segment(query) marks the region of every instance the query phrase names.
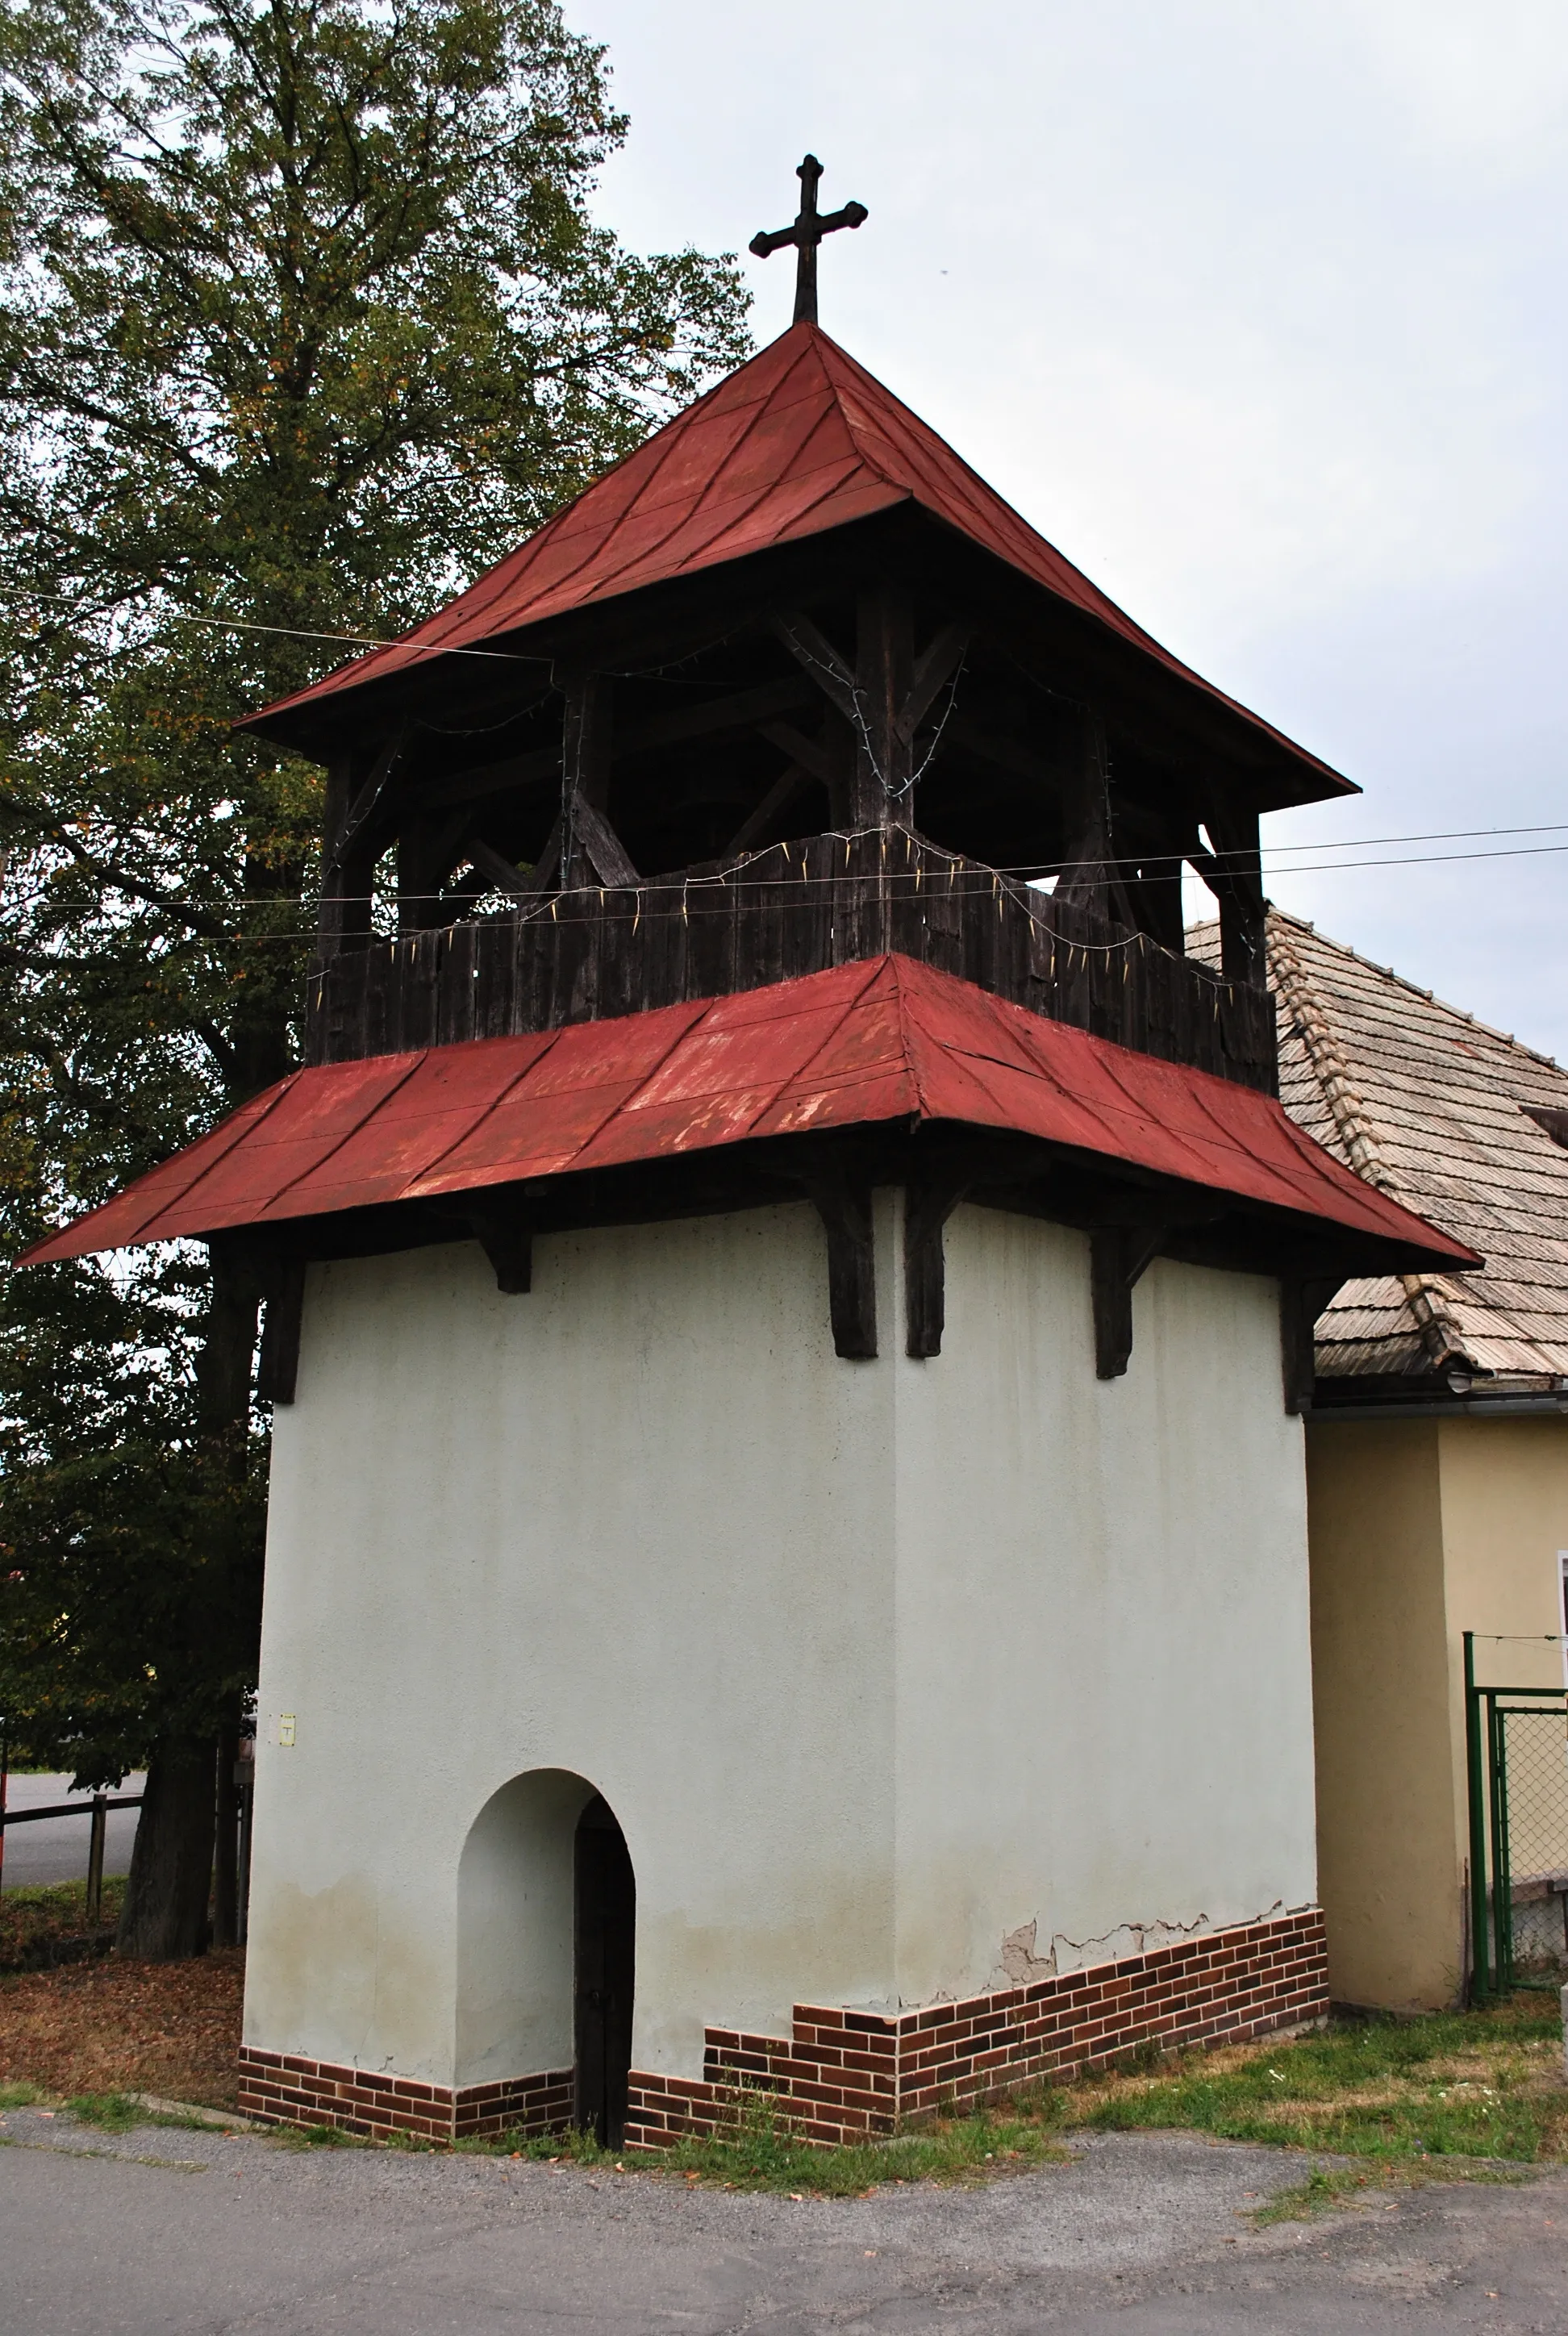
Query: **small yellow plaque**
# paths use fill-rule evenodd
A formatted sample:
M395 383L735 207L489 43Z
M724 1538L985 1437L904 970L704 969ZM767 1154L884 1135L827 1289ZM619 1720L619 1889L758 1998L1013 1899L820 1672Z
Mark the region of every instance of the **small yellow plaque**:
M279 1715L278 1740L281 1747L294 1747L296 1740L296 1716L292 1713Z

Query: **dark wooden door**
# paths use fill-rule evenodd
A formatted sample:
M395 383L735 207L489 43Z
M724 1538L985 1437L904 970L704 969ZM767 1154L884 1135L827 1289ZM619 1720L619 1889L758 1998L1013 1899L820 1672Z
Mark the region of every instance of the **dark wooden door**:
M623 2145L631 2052L635 1952L636 1883L624 1836L608 1805L597 1795L579 1820L575 1857L575 1992L576 2121L581 2128L594 2133L602 2146L616 2148Z

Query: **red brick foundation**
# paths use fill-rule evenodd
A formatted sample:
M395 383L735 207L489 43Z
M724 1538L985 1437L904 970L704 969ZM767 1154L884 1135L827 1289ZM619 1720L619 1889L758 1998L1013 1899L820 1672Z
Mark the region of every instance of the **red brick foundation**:
M1321 2020L1329 2010L1322 1913L1314 1907L1275 1919L1191 1938L1139 1955L1067 1972L1038 1983L893 2015L797 2005L790 2040L709 2029L701 2083L633 2071L626 2141L628 2148L662 2148L686 2132L706 2133L734 2116L736 2093L749 2087L770 2093L803 2138L827 2144L866 2139L948 2106L975 2105L1039 2079L1065 2079L1150 2040L1164 2049L1236 2041Z
M385 2140L398 2133L443 2143L511 2131L531 2134L559 2130L571 2120L575 2080L570 2069L455 2089L351 2067L240 2048L239 2106L242 2114L266 2122L328 2126Z
M1329 2009L1322 1914L1315 1908L1193 1938L1035 1983L917 2010L886 2014L796 2005L790 2039L709 2028L700 2082L632 2071L626 2141L628 2149L666 2148L683 2133L708 2133L733 2117L737 2093L765 2090L803 2138L829 2145L888 2133L943 2107L972 2106L1037 2080L1068 2078L1146 2042L1164 2049L1235 2042L1321 2020ZM239 2109L267 2122L328 2125L385 2139L399 2132L439 2142L514 2130L536 2134L563 2127L572 2115L572 2072L562 2070L457 2090L338 2065L242 2048Z

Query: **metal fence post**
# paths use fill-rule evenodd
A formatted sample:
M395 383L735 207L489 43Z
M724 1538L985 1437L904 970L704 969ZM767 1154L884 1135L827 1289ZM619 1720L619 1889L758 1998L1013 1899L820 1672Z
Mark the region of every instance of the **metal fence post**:
M100 1925L106 1835L107 1799L102 1792L95 1792L92 1799L86 1893L86 1921L90 1930L96 1930Z
M1474 1631L1464 1632L1464 1665L1469 1815L1472 1955L1472 2000L1482 2003L1489 1993L1487 1922L1486 1849L1484 1767L1479 1704L1475 1678Z

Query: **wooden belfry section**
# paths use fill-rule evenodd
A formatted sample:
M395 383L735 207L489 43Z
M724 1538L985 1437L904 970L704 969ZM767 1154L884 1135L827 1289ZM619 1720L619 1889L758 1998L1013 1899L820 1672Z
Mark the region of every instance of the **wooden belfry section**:
M309 1058L317 1061L556 1025L746 988L894 949L1099 1035L1272 1092L1275 1042L1262 975L1259 813L1346 791L1336 774L1181 667L1041 540L929 430L817 328L807 259L833 225L859 223L860 205L819 219L810 156L801 219L765 243L795 243L805 309L790 331L663 430L433 621L254 719L260 731L326 763L331 773L320 958L310 1001ZM1199 869L1220 894L1225 945L1218 976L1183 956L1183 865Z
M506 1292L526 1293L536 1232L810 1197L827 1229L833 1340L845 1358L878 1353L871 1195L878 1183L905 1188L906 1350L940 1352L944 1221L965 1198L1051 1218L1090 1233L1097 1368L1106 1377L1127 1368L1134 1285L1156 1254L1285 1275L1287 1400L1310 1381L1311 1322L1323 1290L1437 1240L1317 1153L1307 1172L1277 1105L1274 1020L1264 969L1259 814L1349 790L1336 774L1182 666L1082 576L815 323L815 255L823 235L866 216L858 203L823 217L808 155L797 221L756 243L798 252L797 321L424 625L251 718L251 726L329 769L319 947L309 990L304 1085L262 1098L214 1135L216 1168L163 1170L40 1255L179 1231L249 1241L269 1283L264 1392L289 1401L307 1260L477 1237ZM514 1154L453 1166L444 1088L415 1146L408 1094L374 1099L348 1066L458 1047L646 1023L639 1043L701 1046L693 1009L762 990L785 998L681 1125L648 1116L624 1041L449 1066L450 1080L512 1116ZM814 1028L806 993L837 970L907 961L948 990L918 990L925 1038L910 1037L918 983L890 973L898 1014L810 1100L777 1117L803 1069L781 1033ZM1183 953L1183 868L1199 870L1221 900L1219 968ZM543 1134L571 1059L604 1113ZM1116 1072L1096 1056L1052 1057L1045 1024L1130 1050ZM975 991L1030 1018L976 1036ZM1017 1074L1004 1095L959 1071L975 1051ZM1152 1056L1220 1092L1151 1088ZM1056 1108L1100 1082L1110 1100L1096 1116ZM302 1114L324 1156L280 1137ZM538 1085L531 1134L517 1115Z

